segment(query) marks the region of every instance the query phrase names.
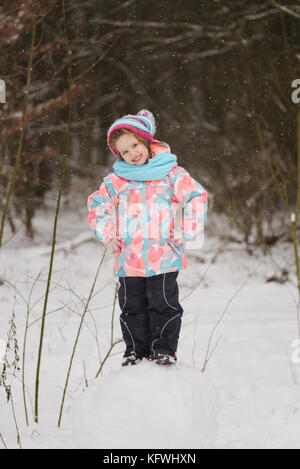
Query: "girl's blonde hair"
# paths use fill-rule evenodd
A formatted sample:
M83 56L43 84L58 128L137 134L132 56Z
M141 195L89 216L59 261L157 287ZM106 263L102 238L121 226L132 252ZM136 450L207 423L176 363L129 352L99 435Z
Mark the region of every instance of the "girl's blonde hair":
M110 143L112 148L117 152L120 159L124 161L120 154L117 150L116 145L117 140L123 135L126 134L133 134L139 142L146 146L148 150L148 155L150 160L154 155L153 151L151 149L151 145L149 141L143 138L134 132L131 132L133 131L126 129L122 128L114 131L110 138Z

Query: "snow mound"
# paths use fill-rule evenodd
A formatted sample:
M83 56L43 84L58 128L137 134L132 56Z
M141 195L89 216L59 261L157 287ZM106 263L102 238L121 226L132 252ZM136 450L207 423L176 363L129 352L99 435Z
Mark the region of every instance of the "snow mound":
M76 401L72 409L73 435L78 448L101 448L110 449L123 448L136 449L140 448L149 449L209 448L213 446L216 432L216 412L217 395L214 387L201 371L178 364L170 367L166 366L160 366L153 362L144 361L138 365L125 367L106 376L95 379Z

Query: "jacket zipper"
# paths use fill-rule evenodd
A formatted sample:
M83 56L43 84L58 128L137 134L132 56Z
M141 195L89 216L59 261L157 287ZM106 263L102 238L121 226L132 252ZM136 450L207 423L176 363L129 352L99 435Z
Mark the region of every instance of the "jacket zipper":
M142 189L143 209L143 222L144 242L144 248L143 248L145 264L146 276L148 276L148 242L147 221L147 216L146 195L146 182L142 182Z
M169 238L168 240L171 247L175 252L177 255L181 256L181 253L175 244L171 241L170 240Z

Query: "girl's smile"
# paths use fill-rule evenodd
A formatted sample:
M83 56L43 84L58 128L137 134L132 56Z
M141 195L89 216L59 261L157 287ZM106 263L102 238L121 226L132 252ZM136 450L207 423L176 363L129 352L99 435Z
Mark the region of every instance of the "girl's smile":
M133 161L134 162L135 162L139 161L142 156L141 154L137 156Z
M134 165L141 165L145 164L149 157L149 153L147 147L136 138L134 134L128 134L123 135L117 140L115 145L119 155L123 158L126 163Z

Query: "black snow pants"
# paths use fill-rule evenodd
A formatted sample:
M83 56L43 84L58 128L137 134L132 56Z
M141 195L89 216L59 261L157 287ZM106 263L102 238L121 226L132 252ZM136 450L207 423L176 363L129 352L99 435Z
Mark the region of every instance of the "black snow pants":
M119 277L120 286L118 292L119 305L121 310L120 321L123 336L126 346L124 357L128 356L133 350L139 358L146 357L150 357L155 358L159 353L171 355L176 357L176 353L181 325L181 318L183 311L178 299L178 287L177 283L178 271L146 277Z

